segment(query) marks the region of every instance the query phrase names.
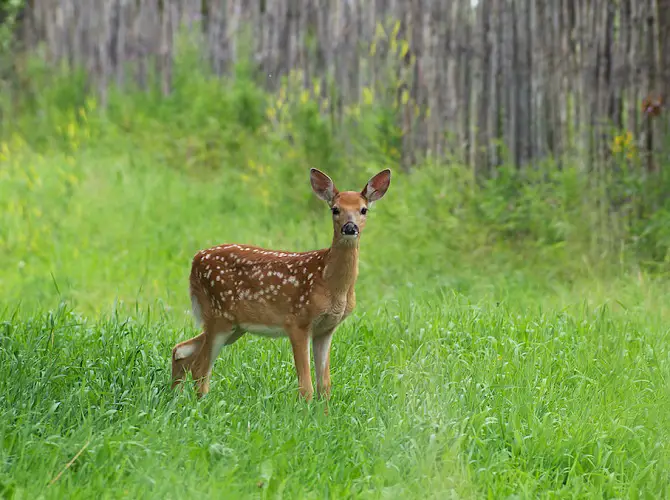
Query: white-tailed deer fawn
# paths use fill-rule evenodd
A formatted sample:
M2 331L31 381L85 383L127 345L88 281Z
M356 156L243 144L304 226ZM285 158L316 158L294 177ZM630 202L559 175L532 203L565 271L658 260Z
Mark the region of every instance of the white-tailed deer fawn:
M371 178L361 192L351 191L339 192L329 177L315 168L310 170L311 186L317 196L329 203L333 222L333 239L330 248L298 253L268 250L252 246L236 244L220 245L198 252L193 259L190 277L190 291L194 316L203 324L203 333L176 345L172 352L172 388L181 382L188 369L197 383L197 392L201 396L208 392L212 367L222 347L233 344L246 332L271 337L288 336L292 346L300 392L308 401L313 396L313 388L310 373L310 339L313 349L318 393L326 397L330 395L330 348L333 331L355 308L355 284L358 273L359 237L364 227L370 205L384 196L390 184L390 170L386 169Z

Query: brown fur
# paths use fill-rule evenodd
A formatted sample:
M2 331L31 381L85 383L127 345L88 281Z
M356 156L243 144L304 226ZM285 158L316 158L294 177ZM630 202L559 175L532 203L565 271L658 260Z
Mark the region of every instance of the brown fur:
M288 252L268 250L248 245L226 244L200 251L194 256L190 277L190 289L195 313L200 315L204 328L200 335L176 345L172 353L172 368L173 388L181 382L186 371L191 371L198 384L198 394L203 395L208 392L212 366L220 348L233 343L250 329L255 333L288 336L291 341L301 394L309 400L313 395L309 358L309 341L313 347L318 393L328 397L330 393L330 374L329 357L331 337L337 326L350 315L355 306L355 284L358 274L359 239L367 218L364 212L370 204L383 196L390 182L390 170L382 171L370 180L362 192L338 192L329 177L313 168L311 174L312 187L316 194L327 202L333 211L333 240L330 248L309 252ZM342 228L349 221L359 227L357 236L343 235Z

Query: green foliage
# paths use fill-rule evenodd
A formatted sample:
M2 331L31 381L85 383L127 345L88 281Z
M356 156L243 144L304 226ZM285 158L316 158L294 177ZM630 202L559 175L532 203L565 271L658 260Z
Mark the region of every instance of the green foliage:
M0 54L5 54L11 47L13 40L17 17L23 5L23 0L2 0L0 3Z
M570 240L579 227L578 218L590 208L584 205L585 186L581 185L574 168L561 172L553 170L551 178L546 178L545 171L521 171L505 166L498 169L498 177L484 180L481 189L481 196L476 202L474 208L478 218L493 230L497 237L507 240L517 240L536 245L552 245Z

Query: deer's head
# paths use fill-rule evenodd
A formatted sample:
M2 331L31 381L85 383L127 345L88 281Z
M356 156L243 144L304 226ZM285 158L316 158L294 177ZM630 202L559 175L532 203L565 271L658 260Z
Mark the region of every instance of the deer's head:
M368 210L373 203L383 197L389 187L391 173L389 169L385 169L371 178L360 192L354 191L338 191L330 177L313 167L310 171L310 177L313 190L317 196L329 204L332 214L335 241L350 244L356 244L365 225Z

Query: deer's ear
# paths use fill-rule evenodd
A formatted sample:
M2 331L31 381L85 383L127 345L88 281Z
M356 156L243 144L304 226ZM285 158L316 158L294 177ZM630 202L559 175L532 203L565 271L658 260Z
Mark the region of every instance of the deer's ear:
M391 173L390 169L385 169L371 178L363 189L361 193L366 199L370 203L374 202L382 198L388 189L390 184Z
M331 203L338 191L330 177L317 169L311 167L310 172L310 177L312 188L316 195L323 200L329 203Z

